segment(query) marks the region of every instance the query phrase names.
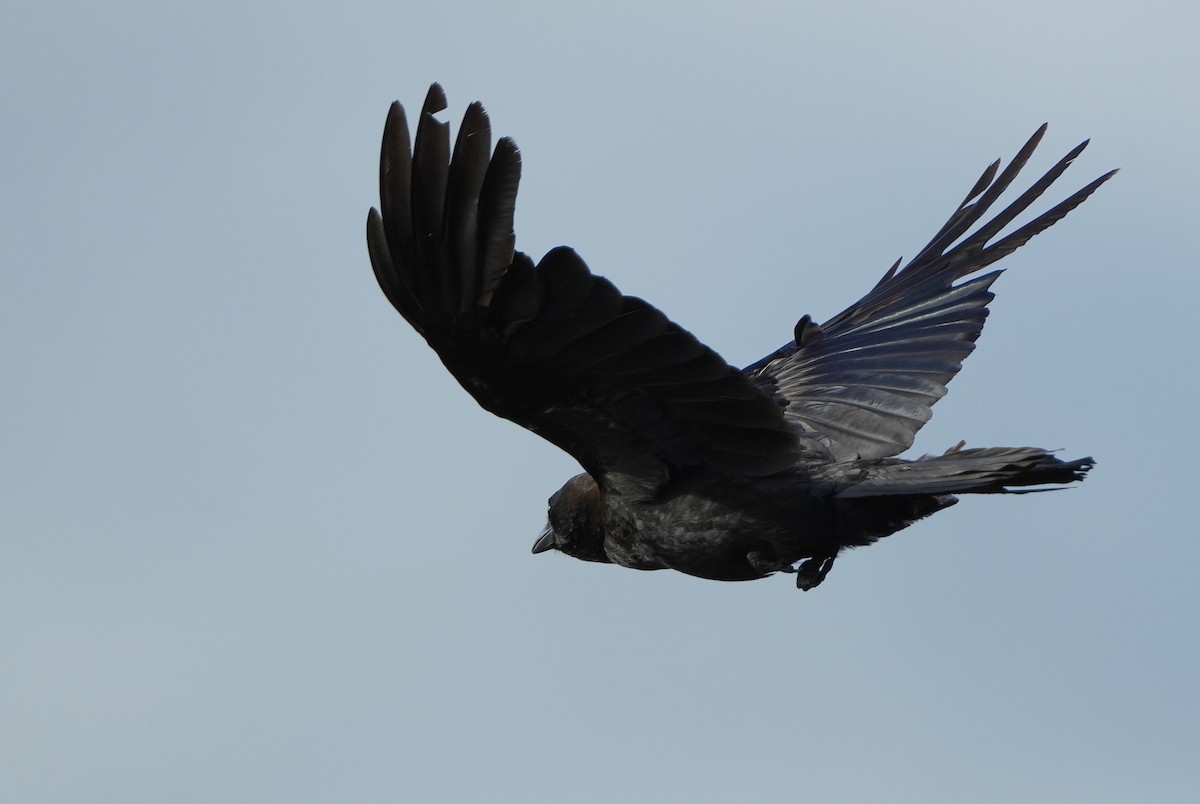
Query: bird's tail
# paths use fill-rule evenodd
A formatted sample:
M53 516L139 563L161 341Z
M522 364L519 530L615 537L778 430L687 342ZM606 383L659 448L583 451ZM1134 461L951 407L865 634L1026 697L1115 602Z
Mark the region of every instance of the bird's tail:
M1095 461L1090 457L1065 462L1045 450L1031 447L963 449L961 443L942 455L922 457L912 461L890 461L864 466L861 479L836 495L843 498L907 495L931 495L969 493L1024 493L1049 489L1039 487L1062 485L1083 480Z

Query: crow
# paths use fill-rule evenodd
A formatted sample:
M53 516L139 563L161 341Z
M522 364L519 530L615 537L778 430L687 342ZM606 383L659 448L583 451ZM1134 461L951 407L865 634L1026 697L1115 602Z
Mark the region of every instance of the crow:
M821 325L804 314L785 346L739 371L645 300L623 294L567 247L553 248L538 263L515 249L514 210L521 169L521 156L512 138L500 138L492 151L489 117L478 102L469 105L451 151L449 126L434 117L448 106L442 87L434 83L424 100L412 145L405 111L398 101L390 107L382 142L379 210L371 208L366 227L370 259L383 294L483 408L527 428L573 455L584 469L549 498L547 526L533 547L534 554L554 549L579 559L645 570L670 569L707 579L738 581L791 572L802 590L822 583L841 550L874 542L956 502L958 494L1019 493L1082 480L1095 463L1090 456L1068 461L1035 447L965 448L961 442L943 454L900 460L980 336L1000 271L980 272L1058 221L1116 173L1107 173L1005 237L999 234L1059 177L1088 144L1082 142L993 219L977 226L1029 159L1047 128L1043 124L1002 171L999 160L989 166L932 241L904 266L898 260L863 298Z

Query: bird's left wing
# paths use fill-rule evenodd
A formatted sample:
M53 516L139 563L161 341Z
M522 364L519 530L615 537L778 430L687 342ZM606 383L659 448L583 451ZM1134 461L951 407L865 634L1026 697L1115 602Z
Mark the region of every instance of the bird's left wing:
M490 122L478 102L468 108L451 155L448 126L433 117L447 105L441 87L433 84L425 101L412 150L404 108L396 102L390 110L383 140L380 173L381 213L372 208L367 225L368 246L376 276L386 297L438 354L448 369L485 409L528 428L572 454L601 484L624 493L648 495L668 479L697 470L753 475L772 474L794 465L799 447L794 431L768 393L644 300L621 294L608 280L592 274L580 257L568 248L553 249L537 264L514 249L513 216L520 171L520 156L512 139L501 138L490 157Z
M1014 201L987 222L974 228L1027 162L1047 128L1043 125L998 176L999 162L990 165L933 240L902 270L898 261L866 296L819 327L805 315L796 326L793 341L745 370L785 406L785 416L824 445L837 460L876 459L899 454L912 445L916 432L930 419L932 407L943 395L982 331L998 270L958 282L994 263L1064 217L1117 171L1106 173L1012 233L996 240L1001 231L1040 196L1085 148L1086 142L1071 151Z

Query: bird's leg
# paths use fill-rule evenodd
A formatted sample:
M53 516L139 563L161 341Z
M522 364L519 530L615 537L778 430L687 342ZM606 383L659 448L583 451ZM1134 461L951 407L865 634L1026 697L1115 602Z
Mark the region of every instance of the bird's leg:
M757 571L765 575L775 572L795 573L797 577L796 584L799 589L806 591L819 585L830 571L838 553L816 555L803 562L797 567L793 567L791 563L780 560L773 550L768 549L752 550L747 553L747 561Z
M815 556L803 562L796 570L797 575L796 582L797 588L807 591L821 584L831 569L836 557L836 553L831 555Z
M754 569L764 575L770 574L777 571L792 572L788 564L781 562L773 550L767 549L765 550L753 550L747 553L747 561Z

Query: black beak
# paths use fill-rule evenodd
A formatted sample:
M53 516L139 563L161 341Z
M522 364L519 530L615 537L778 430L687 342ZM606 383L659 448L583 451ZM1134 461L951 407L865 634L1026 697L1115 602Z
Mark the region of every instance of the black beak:
M533 554L541 553L555 548L555 536L551 526L548 524L535 543L532 549Z

